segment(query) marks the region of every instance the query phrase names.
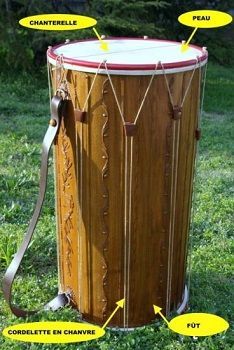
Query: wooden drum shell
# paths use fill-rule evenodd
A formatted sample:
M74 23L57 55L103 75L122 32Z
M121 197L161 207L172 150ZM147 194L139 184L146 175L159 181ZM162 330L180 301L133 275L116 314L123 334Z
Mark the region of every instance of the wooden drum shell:
M129 271L129 288L125 305L128 315L124 314L124 310L118 311L111 321L110 326L124 327L124 318L128 317L128 326L133 327L147 324L154 320L153 303L163 308L163 314L176 309L182 301L184 292L187 248L196 144L196 132L198 121L200 89L199 68L197 68L183 106L181 118L174 120L167 88L163 74L155 76L139 117L135 136L126 138L121 118L108 77L104 74L98 74L87 105L87 114L85 122L76 121L74 110L83 108L95 74L69 70L65 71L71 100L68 108L64 113L55 146L55 162L60 290L64 292L70 292L73 304L80 312L85 320L102 325L116 307L116 302L126 295L126 270ZM150 76L127 76L113 75L111 78L126 121L133 122L151 78ZM167 75L174 102L179 105L188 86L193 70L185 72L175 73ZM128 181L126 194L125 173L130 176L130 159L131 141L133 146L131 197L131 215L126 216L126 206L129 213L130 190ZM127 152L128 164L125 170L126 144L128 142ZM131 234L129 239L129 226Z

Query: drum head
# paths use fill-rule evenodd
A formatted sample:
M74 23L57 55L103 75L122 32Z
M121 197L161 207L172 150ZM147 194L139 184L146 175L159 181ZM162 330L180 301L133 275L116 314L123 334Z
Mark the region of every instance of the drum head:
M152 39L124 38L113 38L111 39L105 39L109 47L108 52L101 49L99 40L90 40L71 42L53 47L48 49L47 53L49 62L55 65L61 60L64 64L64 68L81 71L90 72L96 72L99 66L99 74L107 74L106 66L110 74L128 75L148 75L153 74L157 65L157 74L163 74L162 65L166 73L172 73L191 70L197 65L204 65L207 61L208 54L206 50L190 44L186 52L181 52L181 43L172 41ZM159 60L163 65L158 64Z

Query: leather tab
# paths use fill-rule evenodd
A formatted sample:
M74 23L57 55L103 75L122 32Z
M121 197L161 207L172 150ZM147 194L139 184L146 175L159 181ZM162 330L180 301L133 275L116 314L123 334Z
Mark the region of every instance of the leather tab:
M136 124L134 124L130 122L125 122L124 127L125 135L129 137L133 137L135 135L137 128Z
M201 136L201 129L197 128L195 131L195 137L197 141L200 140Z
M80 123L85 123L87 120L86 121L87 113L86 111L81 111L77 109L74 109L75 119L77 121L82 122Z
M69 305L69 299L66 295L65 293L59 293L57 296L44 306L45 311L46 310L50 310L55 311L62 307L67 305L68 303Z
M172 118L175 120L177 120L181 118L182 114L182 107L177 105L175 106L173 106Z

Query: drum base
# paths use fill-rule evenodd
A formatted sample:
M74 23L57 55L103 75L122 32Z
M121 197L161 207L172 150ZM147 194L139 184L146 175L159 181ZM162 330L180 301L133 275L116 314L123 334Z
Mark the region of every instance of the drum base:
M176 311L177 314L179 315L185 311L188 305L188 299L189 295L187 285L185 285L183 297L183 299L179 307ZM110 327L106 327L106 329L114 331L119 331L128 332L133 331L136 329L141 329L147 325L143 325L145 326L133 327L128 328ZM80 314L81 316L80 322L88 324L92 324L91 323L86 321L83 319L82 318L82 314Z
M185 285L183 297L183 299L179 307L176 311L177 314L179 315L185 311L187 307L188 303L188 290L187 285ZM114 328L108 327L106 328L112 330L117 331L134 331L136 329L140 329L144 327L145 326L140 326L140 327L122 328Z
M188 303L188 290L187 285L185 285L183 297L183 299L179 307L176 311L177 314L179 315L185 311L187 307ZM140 329L144 327L145 326L141 326L139 327L123 328L119 328L113 327L115 328L108 327L106 328L115 331L125 331L129 332L130 331L134 331L136 329Z

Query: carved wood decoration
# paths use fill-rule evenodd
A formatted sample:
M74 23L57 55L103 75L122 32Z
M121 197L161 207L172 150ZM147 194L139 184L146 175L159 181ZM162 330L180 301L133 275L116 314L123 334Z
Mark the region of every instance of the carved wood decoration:
M71 102L62 117L60 129L55 145L55 153L56 169L55 167L56 185L57 223L59 244L58 245L59 265L62 290L65 290L70 293L73 301L75 304L77 296L76 292L78 285L78 279L74 277L74 273L77 277L77 266L74 266L74 262L77 258L78 251L77 238L77 233L78 229L77 222L77 194L76 171L76 149L73 107Z
M108 277L109 279L107 254L108 250L109 230L108 220L109 210L109 193L108 188L107 179L109 175L109 147L108 143L109 131L109 117L107 107L105 103L105 96L107 92L105 89L108 84L108 80L105 80L103 84L102 91L102 102L103 112L102 116L104 119L102 130L102 148L103 152L102 159L103 157L102 177L103 189L102 191L103 205L101 213L102 219L102 234L104 238L103 241L103 287L104 293L103 304L103 308L102 312L103 322L107 316L107 307L108 301L106 292L108 287Z

